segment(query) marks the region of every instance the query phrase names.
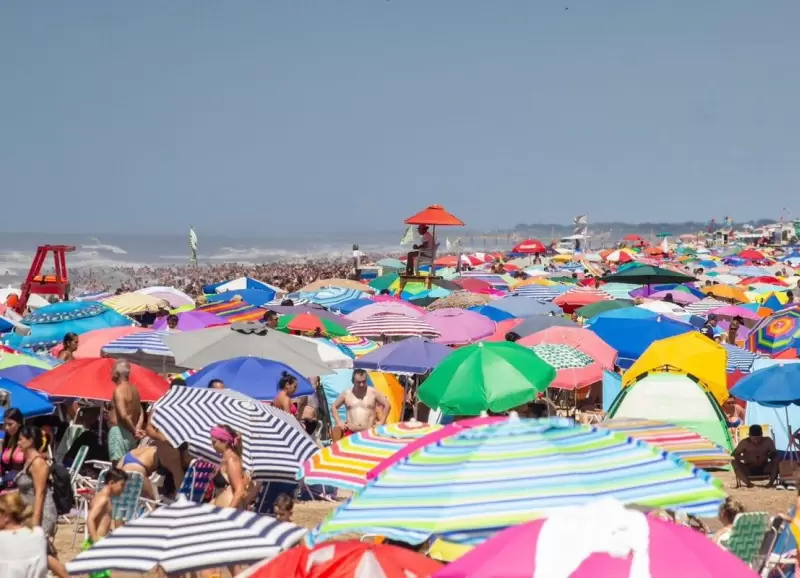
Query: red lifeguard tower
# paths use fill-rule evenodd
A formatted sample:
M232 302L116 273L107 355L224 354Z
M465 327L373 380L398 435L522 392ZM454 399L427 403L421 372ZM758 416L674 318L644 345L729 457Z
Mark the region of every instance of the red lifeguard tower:
M407 282L420 282L425 283L427 289L431 288L433 281L442 278L435 274L435 264L438 246L438 242L436 239L436 226L465 226L464 222L445 210L443 206L435 204L428 207L422 211L406 219L404 222L409 225L426 225L431 227L431 233L434 245L432 255L429 274L428 275L400 273L399 276L399 289L401 293Z
M69 286L68 271L66 265L66 253L74 251L75 246L59 245L44 245L38 247L25 281L21 287L21 295L14 310L23 315L31 294L50 295L55 295L63 299L68 298ZM42 270L49 253L53 254L55 269L55 275L43 275Z

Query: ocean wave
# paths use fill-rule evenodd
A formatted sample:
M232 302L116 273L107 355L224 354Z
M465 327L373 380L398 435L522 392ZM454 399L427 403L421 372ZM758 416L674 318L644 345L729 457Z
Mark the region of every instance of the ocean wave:
M126 250L120 247L114 245L106 244L102 243L98 238L94 237L88 237L93 242L90 244L82 244L81 248L86 250L107 251L115 254L122 255L129 254Z

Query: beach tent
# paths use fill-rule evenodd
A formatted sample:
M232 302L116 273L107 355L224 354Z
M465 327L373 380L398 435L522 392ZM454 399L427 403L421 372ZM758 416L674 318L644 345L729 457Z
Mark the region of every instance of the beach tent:
M654 341L626 372L623 378L623 386L627 387L643 374L654 371L683 373L696 377L700 383L705 385L721 405L729 396L727 386L726 368L727 352L722 345L698 332L690 332Z
M391 407L387 423L396 423L402 420L402 409L404 401L404 389L395 376L388 373L368 371L368 383L386 396L389 400ZM351 380L353 369L340 369L331 374L320 376L320 381L326 397L327 407L331 408L339 395L352 385ZM340 418L346 419L344 406L340 410Z
M245 276L231 280L209 285L203 286L203 293L207 294L220 293L230 291L250 289L270 292L274 295L284 295L286 291L261 281Z
M606 419L621 418L636 418L656 420L684 427L704 437L730 452L733 448L725 417L719 404L706 385L700 383L696 377L678 373L650 372L641 376L627 387L623 388L609 410Z

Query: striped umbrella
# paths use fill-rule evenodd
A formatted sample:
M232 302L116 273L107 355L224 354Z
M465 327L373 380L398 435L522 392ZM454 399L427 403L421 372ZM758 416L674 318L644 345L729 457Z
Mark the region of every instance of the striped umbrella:
M151 332L138 332L125 335L110 342L101 348L101 352L106 356L111 357L121 356L132 357L139 355L145 356L162 357L172 357L172 352L165 344L162 338L165 333L161 332L149 331Z
M260 321L263 317L266 310L249 304L243 301L234 300L225 302L208 304L194 309L197 311L202 311L215 314L222 317L230 323L239 322Z
M602 422L599 427L613 431L645 442L671 453L681 459L699 468L718 468L728 466L731 460L731 455L724 449L698 434L686 428L654 420L618 418Z
M166 311L172 307L166 300L138 293L129 292L104 299L102 303L121 314L126 315L137 315L145 313L155 313L162 309Z
M555 298L553 303L569 313L581 307L606 300L610 301L614 299L611 295L600 289L579 286L571 289L567 292Z
M203 569L253 562L272 557L300 542L306 532L305 528L248 511L190 502L183 497L174 503L160 508L148 514L126 523L68 563L67 569L70 574L87 574L109 570L144 573L159 567L172 576Z
M309 484L329 485L352 490L362 489L367 481L367 474L381 462L409 443L441 428L441 425L430 425L417 422L402 422L402 423L383 425L346 437L320 450L303 463L297 477Z
M630 292L643 286L640 285L625 283L620 283L610 282L612 283L607 283L601 286L602 291L609 294L615 299L631 299Z
M737 371L744 373L751 372L755 360L763 356L741 348L735 345L725 343L721 345L726 349L727 354L726 365L726 373L733 373Z
M566 419L522 420L513 415L507 419L456 431L454 435L424 446L392 465L340 507L316 529L313 538L316 542L346 532L375 534L417 545L434 533L450 539L449 534L467 531L494 531L530 520L558 507L584 504L601 497L613 497L624 503L680 510L696 515L715 516L725 496L721 483L705 472L647 444L605 429L575 423Z
M301 291L300 297L309 301L326 307L330 307L344 302L350 300L364 297L366 293L351 288L337 287L326 287L316 291L305 293Z
M709 297L688 305L685 307L685 311L690 314L704 316L713 309L716 309L730 305L729 303L713 298Z
M531 284L519 287L514 290L514 295L522 296L536 299L544 301L551 301L566 292L569 288L565 286L557 285L548 286Z
M335 337L330 340L338 345L343 346L350 350L357 357L361 357L379 348L379 344L364 337L352 336L340 337Z
M800 308L794 307L779 311L769 317L762 319L753 327L748 335L746 345L748 350L769 355L777 354L798 346L798 338L800 334Z
M441 333L424 321L403 315L386 313L374 315L350 325L347 329L351 335L362 337L378 337L382 335L393 337L421 336L435 338L441 337Z
M188 441L190 451L197 456L216 463L222 458L212 447L209 432L216 424L229 426L242 436L242 460L245 469L252 473L255 479L271 481L294 482L299 466L317 450L316 445L294 417L282 411L231 390L213 390L197 388L179 387L170 389L155 405L154 424L175 448Z

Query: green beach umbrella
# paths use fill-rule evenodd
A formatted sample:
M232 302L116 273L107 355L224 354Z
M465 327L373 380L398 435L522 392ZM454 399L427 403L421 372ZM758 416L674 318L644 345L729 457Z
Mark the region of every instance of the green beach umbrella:
M696 281L696 278L688 275L660 267L649 265L641 265L641 266L629 268L601 278L601 280L607 282L628 283L644 285L663 284L667 284L674 283L679 284L687 282Z
M590 319L600 314L611 310L628 308L634 306L634 301L631 299L617 299L613 300L605 300L581 307L574 312L585 319Z
M390 272L392 273L385 274L375 278L369 284L370 287L379 292L385 289L389 289L394 282L398 280L399 276L397 272Z
M44 361L28 355L20 354L10 354L0 353L0 370L6 369L14 366L25 365L37 368L49 370L53 367Z
M534 400L537 394L545 391L556 375L555 369L529 349L511 342L480 342L456 350L443 360L422 384L418 391L419 399L432 408L437 408L447 415L479 415L482 411L503 412Z
M328 319L318 317L310 313L304 313L300 314L293 314L281 316L278 321L278 329L284 331L299 331L303 333L312 333L319 329L325 336L340 337L349 335L346 329L340 325Z

